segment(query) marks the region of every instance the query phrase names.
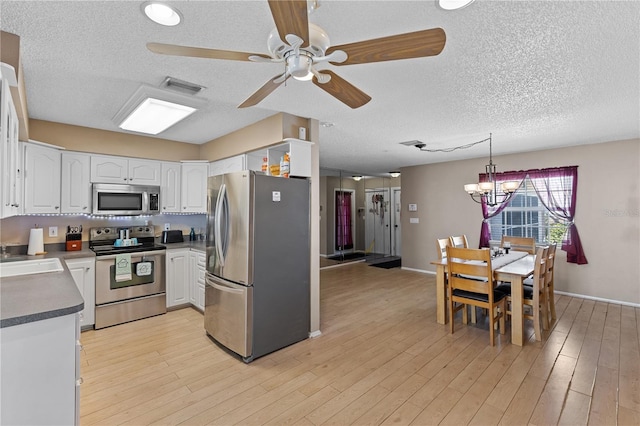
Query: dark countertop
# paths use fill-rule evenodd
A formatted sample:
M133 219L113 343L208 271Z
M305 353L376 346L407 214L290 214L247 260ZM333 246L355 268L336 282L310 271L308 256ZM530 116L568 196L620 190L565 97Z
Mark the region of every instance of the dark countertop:
M61 261L64 270L60 272L51 272L2 278L0 284L0 328L8 327L72 314L84 310L84 301L65 263ZM18 257L22 260L32 260L46 258L57 257L62 259L92 257L96 256L91 250L87 249L71 252L57 251L47 247L48 254L32 256L11 256L14 258Z
M190 249L205 252L206 250L206 241L185 241L180 243L162 243L162 245L166 246L167 250L176 249Z

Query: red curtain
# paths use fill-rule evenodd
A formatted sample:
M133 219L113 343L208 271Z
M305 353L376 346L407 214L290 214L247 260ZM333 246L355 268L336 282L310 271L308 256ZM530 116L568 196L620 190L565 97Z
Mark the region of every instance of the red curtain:
M345 191L336 191L336 198L335 202L336 210L335 248L337 250L351 249L353 248L352 225L352 212L351 205L352 193Z

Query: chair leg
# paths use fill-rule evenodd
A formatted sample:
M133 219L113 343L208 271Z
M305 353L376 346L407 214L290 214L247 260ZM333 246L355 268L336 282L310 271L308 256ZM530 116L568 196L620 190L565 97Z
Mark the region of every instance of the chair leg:
M541 341L541 332L540 319L541 321L540 314L540 309L534 304L532 307L533 313L533 317L534 327L535 337L537 341Z
M550 312L552 320L556 320L555 300L554 285L552 280L551 282L548 289L549 292L548 297Z
M465 305L462 310L463 312L463 324L468 324L468 310L469 306L468 305ZM475 308L472 306L470 306L473 310Z
M452 335L454 333L454 329L455 309L454 311L455 304L452 299L450 296L449 301L449 315L450 331Z
M500 329L500 334L505 334L506 332L506 300L503 298L501 302L500 313L499 325Z
M472 305L470 305L471 313L471 321L473 324L477 323L477 318L476 307Z
M495 318L493 315L493 308L491 311L492 318L491 319L491 323L489 328L490 334L490 342L491 346L495 346L495 331L494 326L495 322Z
M540 303L542 314L542 325L544 330L549 330L550 325L549 316L549 308L547 294L547 290L545 289L542 294L541 297L541 303Z

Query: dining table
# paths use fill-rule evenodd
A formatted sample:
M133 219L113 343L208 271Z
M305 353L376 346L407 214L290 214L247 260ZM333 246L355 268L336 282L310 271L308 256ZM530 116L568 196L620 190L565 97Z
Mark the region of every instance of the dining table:
M524 325L523 306L523 280L534 273L535 256L526 252L516 251L512 251L494 257L491 262L495 280L509 282L511 283L511 324L512 344L522 346L524 341L523 334ZM447 313L446 276L448 272L447 257L433 261L430 263L436 266L436 319L439 324L447 324Z

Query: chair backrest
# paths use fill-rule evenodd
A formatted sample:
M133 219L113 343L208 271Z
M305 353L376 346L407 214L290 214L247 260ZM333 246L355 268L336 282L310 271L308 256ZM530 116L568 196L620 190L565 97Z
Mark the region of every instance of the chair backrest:
M451 291L456 289L489 295L489 300L493 301L493 290L494 286L493 273L491 262L491 251L483 249L458 248L449 246L447 249L447 256L449 284Z
M551 244L548 249L547 257L546 272L546 284L551 283L553 280L554 269L554 265L556 249L557 248L555 244Z
M548 251L548 247L539 247L536 252L534 267L533 284L534 282L534 295L538 292L545 287L546 283L547 263Z
M450 244L450 239L448 238L444 238L440 239L436 239L437 248L437 252L440 260L441 259L446 258L447 254L446 253L446 248L451 245Z
M452 236L449 238L450 242L451 247L464 248L468 248L468 242L465 234L458 236Z
M504 242L509 242L512 250L523 251L527 252L530 254L536 254L536 246L534 238L526 237L519 237L504 235L502 235L500 247L504 247Z

